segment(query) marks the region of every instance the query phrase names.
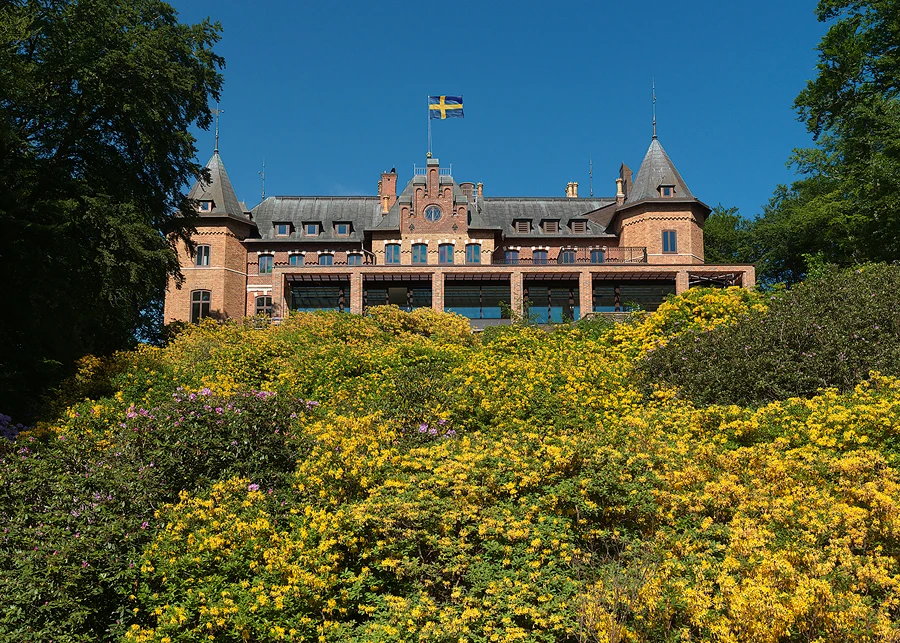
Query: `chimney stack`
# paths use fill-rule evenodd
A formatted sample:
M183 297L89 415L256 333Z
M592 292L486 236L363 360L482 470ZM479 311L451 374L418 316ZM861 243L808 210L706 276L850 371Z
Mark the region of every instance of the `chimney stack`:
M617 190L616 197L616 201L618 205L622 205L624 203L626 196L625 197L624 186L625 180L621 177L616 179Z
M578 198L578 182L568 182L566 189L566 196L569 198Z
M397 193L397 176L396 172L393 168L390 172L384 172L378 184L378 196L380 197L382 214L387 214L396 201Z
M481 182L476 183L476 193L478 198L481 199L483 198L483 185L485 185Z

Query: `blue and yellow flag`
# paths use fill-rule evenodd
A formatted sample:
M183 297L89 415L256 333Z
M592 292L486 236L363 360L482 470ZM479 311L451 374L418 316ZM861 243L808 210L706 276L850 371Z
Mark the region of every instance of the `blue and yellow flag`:
M463 107L463 100L462 96L429 96L429 119L464 118Z

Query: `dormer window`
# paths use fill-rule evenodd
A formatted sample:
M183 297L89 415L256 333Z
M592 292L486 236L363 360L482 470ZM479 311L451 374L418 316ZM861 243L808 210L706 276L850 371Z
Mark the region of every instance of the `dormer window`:
M574 220L570 222L572 233L578 234L587 232L587 222L584 220Z
M213 201L199 201L199 211L204 212L211 212L213 208Z
M275 236L289 236L291 232L291 223L275 223Z
M559 220L545 220L542 224L543 229L544 233L549 234L554 234L559 232Z
M670 197L674 196L675 192L675 186L671 185L662 185L658 188L660 196L665 197Z
M308 222L304 224L304 236L318 236L320 231L320 227L319 223L315 222Z
M351 231L351 227L350 223L343 222L339 222L334 224L334 234L337 236L349 236Z
M531 232L531 220L517 220L513 222L513 226L516 233L523 234L527 234Z

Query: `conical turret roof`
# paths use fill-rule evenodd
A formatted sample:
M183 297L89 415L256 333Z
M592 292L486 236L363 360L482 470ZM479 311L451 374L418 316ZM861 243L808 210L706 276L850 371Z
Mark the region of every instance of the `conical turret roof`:
M632 203L647 199L662 198L658 188L662 186L670 186L675 188L674 196L681 198L694 198L688 187L661 145L658 139L654 136L629 193L627 197L626 203Z
M237 198L221 158L217 150L216 150L206 166L210 174L210 182L198 181L189 192L188 197L200 201L212 201L213 205L211 210L202 213L206 215L228 215L243 218L248 217Z

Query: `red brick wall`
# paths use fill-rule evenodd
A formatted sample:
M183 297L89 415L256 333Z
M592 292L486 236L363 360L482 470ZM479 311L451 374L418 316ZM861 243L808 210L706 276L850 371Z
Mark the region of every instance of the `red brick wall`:
M197 267L185 244L179 244L178 253L184 279L180 290L171 279L167 285L164 313L165 322L190 321L191 305L191 293L196 290L210 290L210 316L221 319L233 317L240 318L246 314L246 251L240 240L246 237L248 226L235 222L218 219L208 222L201 220L192 239L196 244L210 246L210 259L208 267Z

